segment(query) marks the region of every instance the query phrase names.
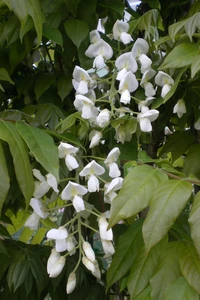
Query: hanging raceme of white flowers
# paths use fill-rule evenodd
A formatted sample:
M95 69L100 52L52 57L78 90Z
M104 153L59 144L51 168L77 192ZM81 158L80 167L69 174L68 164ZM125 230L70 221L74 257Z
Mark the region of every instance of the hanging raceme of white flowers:
M115 51L101 36L97 30L93 30L90 34L90 45L84 54L93 60L93 68L88 71L77 65L74 70L72 83L76 92L74 102L75 109L80 112L81 118L90 123L90 129L88 133L89 146L91 150L103 142L104 131L109 127L112 121L119 120L118 125L114 127L115 131L116 144L121 142L130 141L132 134L138 131L147 133L152 131L152 124L159 116L159 111L150 107L157 96L165 97L175 82L170 75L160 71L156 74L153 68L151 59L148 55L149 46L146 40L139 38L134 42L128 33L129 24L119 20L114 24L112 36L118 46L117 56L113 59ZM59 196L67 204L62 207L70 207L74 212L72 218L65 224L57 228L50 229L47 233L47 240L52 242L53 247L47 265L47 272L51 278L57 277L62 271L65 265L67 256L79 252L79 259L74 269L70 274L66 286L67 294L72 293L76 286L76 272L81 262L97 279L101 279L101 271L93 247L82 234L82 228L86 227L99 235L104 253L106 258L111 258L114 253L113 234L112 229L108 229L109 211L101 212L87 202L89 194L95 192L100 192L103 202L110 206L123 184L123 178L119 165L120 150L117 146L110 150L106 157L99 158L91 156L91 160L81 158L78 148L62 141L58 147L59 158L64 159L67 170L76 174L74 178L67 180L65 188L60 190L55 178L52 174L42 175L39 170L34 169L33 174L37 180L35 182L35 189L30 205L33 211L24 225L32 230L37 230L40 220L49 217L48 205ZM185 113L183 101L179 101L173 111L180 117ZM96 218L98 230L92 227L88 219L92 213ZM144 90L144 100L139 100L134 94L139 88ZM124 119L125 115L129 123L129 127L126 127ZM46 195L52 189L52 195L49 200ZM137 107L136 111L132 110L132 106ZM103 179L104 173L108 179ZM101 95L98 99L96 94Z

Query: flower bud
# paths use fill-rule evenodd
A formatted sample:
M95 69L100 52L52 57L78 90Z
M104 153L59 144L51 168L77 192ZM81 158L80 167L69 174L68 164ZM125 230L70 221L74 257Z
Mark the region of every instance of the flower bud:
M90 261L94 262L95 260L95 254L90 244L91 243L85 242L84 241L82 245L83 249L83 250L86 256Z
M53 267L59 259L60 258L60 254L54 249L51 250L51 255L50 255L48 260L47 263L47 273L50 274Z
M65 265L66 258L64 256L60 256L60 257L55 263L52 267L50 271L49 277L54 278L58 276L62 271Z
M72 274L71 272L68 278L66 289L66 293L68 294L72 293L76 286L76 273L72 272Z
M89 260L86 256L83 256L82 258L82 262L89 271L94 272L95 272L95 266L93 262Z

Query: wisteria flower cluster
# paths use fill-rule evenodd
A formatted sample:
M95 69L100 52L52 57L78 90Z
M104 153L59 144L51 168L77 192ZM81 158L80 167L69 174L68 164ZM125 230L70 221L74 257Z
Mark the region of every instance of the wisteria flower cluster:
M93 69L85 70L79 66L74 67L72 84L75 90L74 108L80 113L80 118L88 122L90 129L88 133L89 147L92 150L101 143L105 143L104 133L111 124L115 130L116 145L131 140L132 134L138 130L142 132L152 132L152 124L159 116L159 110L151 109L151 105L158 94L164 98L175 83L171 76L161 71L156 73L152 66L152 61L149 55L149 45L145 39L139 38L134 42L129 32L129 24L119 20L114 24L112 38L119 49L113 49L108 42L104 41L97 30L93 30L90 34L90 45L84 54L93 60ZM39 170L33 168L33 174L36 179L35 184L35 189L30 205L33 211L26 221L24 226L36 231L41 219L49 218L51 210L47 207L55 198L60 197L64 203L62 208L74 210L71 219L67 223L51 229L46 234L47 239L53 246L47 265L47 272L51 278L57 277L64 268L67 256L71 256L78 252L79 259L74 269L69 275L66 290L67 294L72 293L76 286L76 272L81 262L99 281L101 277L101 272L97 258L92 245L82 233L82 228L86 227L98 235L101 242L105 258L110 260L115 251L114 246L112 229L108 230L109 210L100 212L93 205L89 204L88 199L90 193L100 193L105 204L109 207L123 184L123 175L119 165L120 152L119 147L115 147L101 158L92 155L88 158L84 158L79 155L80 149L66 142L60 142L58 149L58 157L64 160L68 172L74 172L72 178L66 179L67 185L61 190L59 183L52 174L42 175ZM183 100L179 100L174 108L174 112L180 118L186 111ZM91 225L89 218L91 214L96 217L98 230ZM143 90L144 100L138 99L134 94L139 89ZM111 60L116 52L116 60Z

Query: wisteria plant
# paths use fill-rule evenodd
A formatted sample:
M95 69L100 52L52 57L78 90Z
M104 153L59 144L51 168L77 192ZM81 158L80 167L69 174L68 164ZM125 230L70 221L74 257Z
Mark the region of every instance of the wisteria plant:
M21 0L20 6L14 1L1 0L0 5L0 54L1 58L0 73L0 228L0 265L0 299L29 300L86 299L91 300L116 299L145 300L200 299L200 242L199 217L200 154L199 137L200 124L199 75L200 64L199 53L199 1L182 1L171 4L161 1L141 1L134 11L128 1L88 0L63 0L57 1Z

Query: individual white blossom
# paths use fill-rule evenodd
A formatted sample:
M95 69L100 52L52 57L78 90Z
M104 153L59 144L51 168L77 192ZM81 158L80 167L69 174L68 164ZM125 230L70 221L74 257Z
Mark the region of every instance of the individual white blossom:
M159 71L155 78L155 82L158 86L162 87L161 96L163 98L165 97L168 92L169 92L171 88L174 83L174 81L171 76L166 73L162 71Z
M99 34L98 30L92 30L90 33L90 43L93 44L97 43L101 38L100 34Z
M78 66L75 66L73 73L73 77L72 82L73 86L77 93L81 94L85 95L84 94L88 93L89 87L90 89L90 84L92 84L92 79L87 72L87 71L82 68Z
M149 46L147 42L145 42L147 41L141 38L138 38L135 42L132 48L131 52L134 58L139 59L139 57L143 54L147 54L149 50Z
M70 256L74 254L75 254L76 250L75 247L77 243L76 238L75 240L74 236L68 236L66 239L66 249L69 253Z
M126 22L122 22L124 21L117 20L114 25L113 28L113 36L115 40L120 40L123 44L127 44L131 42L132 40L132 39L131 35L127 33L129 29L129 24Z
M71 200L76 211L77 212L83 211L85 208L84 202L81 196L85 195L88 191L87 188L84 187L79 184L69 181L67 185L64 189L61 194L61 198L64 200Z
M141 54L138 59L140 62L141 68L141 72L142 74L151 69L152 60L145 54Z
M91 243L89 243L85 241L84 241L82 245L83 249L84 252L86 257L92 262L94 263L95 261L95 254L90 244Z
M141 131L146 132L150 132L152 131L152 127L151 122L155 121L158 117L159 115L159 111L153 109L151 110L148 109L148 107L143 107L146 109L144 110L143 108L143 111L137 115L137 119L140 125L140 127Z
M183 99L179 99L177 103L174 107L173 109L173 113L177 113L177 114L180 119L183 115L184 114L186 113L186 109L185 102Z
M105 187L104 198L104 202L110 204L111 204L112 201L117 195L118 194L114 192L120 189L121 189L123 181L123 178L121 177L116 177L118 178L114 178L110 183L106 183L104 189Z
M90 192L94 192L99 191L99 181L97 177L94 175L102 175L105 171L105 169L100 165L93 160L91 162L87 164L84 168L79 174L80 176L84 176L88 178L88 191Z
M47 238L50 239L55 240L55 248L57 252L62 252L66 250L67 249L67 245L66 238L68 237L68 233L65 227L61 226L57 229L53 228L47 232Z
M35 198L31 198L30 205L33 209L33 213L29 216L24 225L24 227L30 228L32 230L37 230L39 224L40 218L44 219L48 217L49 213L47 211L46 205L40 200Z
M111 227L108 231L107 229L108 227L108 223L105 217L103 216L101 216L98 221L100 236L101 240L103 240L112 241L113 239L113 233Z
M103 109L96 118L96 122L99 127L103 128L109 124L111 112L107 109Z
M75 272L71 272L69 275L66 287L66 293L69 294L73 292L76 286L76 274Z
M120 151L118 147L116 147L112 149L109 153L105 161L104 162L109 169L109 175L111 178L115 178L120 176L121 174L121 173L116 162L117 161L120 154Z
M90 58L94 58L93 64L93 68L99 69L104 67L105 63L106 60L110 59L113 55L113 51L110 45L102 39L100 39L95 43L90 45L87 50L86 49L85 55Z
M97 108L95 107L95 103L87 97L83 95L77 94L74 101L74 105L77 110L81 112L81 115L83 119L88 119L95 118L97 116L98 112Z
M135 75L129 71L122 79L120 82L119 87L119 92L121 95L120 102L126 104L130 104L130 100L131 98L130 93L134 91L138 88L138 82Z
M89 135L89 137L90 143L89 148L92 148L98 145L99 145L99 143L102 137L102 133L101 132L96 130L92 130Z
M65 158L65 163L67 167L69 170L70 171L79 167L79 165L75 157L74 156L77 152L79 149L75 147L70 144L61 142L58 148L59 156L59 158Z
M39 199L43 197L50 189L51 187L57 194L59 191L57 187L57 181L55 177L51 174L50 173L45 176L43 176L39 170L35 169L33 169L33 174L38 180L39 181L35 181L35 189L33 195L36 199Z
M117 77L116 79L120 81L121 80L122 80L125 75L130 71L130 72L135 73L137 71L138 67L137 63L135 59L132 55L131 52L126 52L118 57L115 62L115 65L118 71Z

